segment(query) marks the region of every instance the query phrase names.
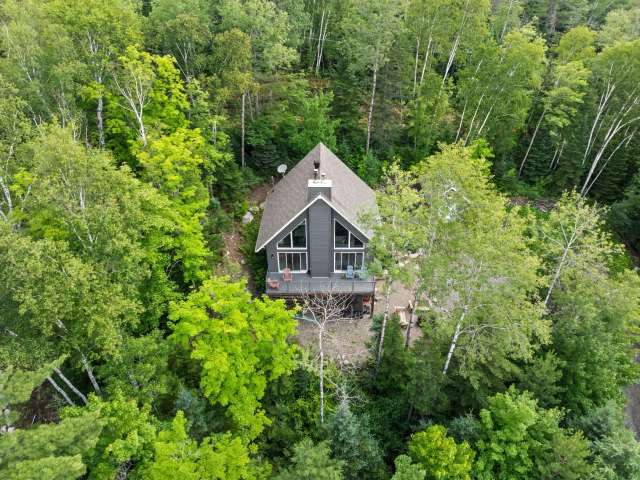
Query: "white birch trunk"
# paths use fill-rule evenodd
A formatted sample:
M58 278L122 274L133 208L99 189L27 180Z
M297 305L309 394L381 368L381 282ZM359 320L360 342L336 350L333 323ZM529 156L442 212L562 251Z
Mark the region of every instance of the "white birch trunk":
M553 289L554 289L566 261L567 256L575 238L575 233L565 247L564 250L551 282L549 286L548 291L544 303L545 307L548 307Z
M90 363L85 355L81 353L81 362L86 372L95 391L99 395L101 394L101 390L99 385L95 377Z
M46 378L53 387L65 400L68 404L72 406L76 406L76 404L72 401L64 390L50 377L50 376Z
M385 285L385 303L383 319L382 321L378 348L376 362L376 374L379 368L383 354L384 342L386 327L389 315L390 296L391 290L391 282L388 278Z
M96 117L97 125L99 136L99 145L101 148L105 146L105 141L103 119L103 97L101 93L98 98L96 112Z
M372 125L372 120L374 108L375 96L377 82L378 64L376 60L373 70L372 87L371 96L368 115L367 128L366 149L366 153L368 153L370 148L370 144Z
M77 396L80 397L83 402L83 403L87 404L87 400L86 396L79 391L70 381L61 371L59 368L54 368L54 372L58 374L58 375Z
M519 167L518 174L518 178L520 178L522 174L523 169L529 154L538 132L542 121L546 113L547 108L545 107L538 121L530 142L527 149L522 161Z
M461 316L456 326L449 349L447 355L445 363L443 369L443 376L447 374L450 364L452 358L457 345L458 340L461 333L462 325L466 312L461 315Z

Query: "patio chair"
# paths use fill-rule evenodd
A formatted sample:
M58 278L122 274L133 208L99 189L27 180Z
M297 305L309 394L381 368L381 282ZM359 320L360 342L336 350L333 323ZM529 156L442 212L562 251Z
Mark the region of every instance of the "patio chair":
M270 289L276 290L280 288L279 287L280 285L278 280L277 279L267 278L267 283Z
M349 265L348 264L347 269L345 276L346 279L353 279L355 278L354 273L354 267L351 265Z
M292 282L293 276L291 271L289 268L285 268L282 273L283 281L286 282Z

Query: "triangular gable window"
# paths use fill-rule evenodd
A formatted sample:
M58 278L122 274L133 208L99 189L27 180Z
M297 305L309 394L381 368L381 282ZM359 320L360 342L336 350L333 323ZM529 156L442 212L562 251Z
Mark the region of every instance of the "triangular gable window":
M279 241L277 245L278 249L306 249L307 242L306 239L306 220L303 220L301 223L288 233Z
M349 230L337 220L334 220L334 248L339 249L363 249L364 245L362 241L357 237Z

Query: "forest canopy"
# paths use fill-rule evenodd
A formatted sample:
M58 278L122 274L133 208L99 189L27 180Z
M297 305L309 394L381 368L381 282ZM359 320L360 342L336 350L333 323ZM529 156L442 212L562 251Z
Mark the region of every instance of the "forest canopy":
M640 447L625 408L640 374L636 361L640 316L640 4L637 0L404 0L0 0L0 477L10 479L226 479L427 480L552 479L623 480L640 478ZM367 271L378 280L376 301L385 307L373 317L364 360L352 365L326 355L321 342L327 325L343 319L314 316L314 344L296 338L302 308L264 295L266 255L253 252L261 212L254 193L272 187L280 164L292 167L321 141L376 191L378 215L361 218L372 230ZM411 297L408 325L390 310L390 297L401 288Z

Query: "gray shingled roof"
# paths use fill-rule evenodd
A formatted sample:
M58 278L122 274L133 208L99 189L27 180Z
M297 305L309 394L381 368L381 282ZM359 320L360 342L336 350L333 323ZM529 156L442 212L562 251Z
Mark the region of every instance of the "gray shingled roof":
M328 148L320 142L287 174L282 178L268 194L265 204L259 232L256 243L256 252L264 247L276 233L294 219L309 204L308 197L308 180L313 178L314 161L319 160L320 164L320 172L326 174L326 178L332 181L332 187L330 203L340 214L370 237L370 232L359 224L359 216L362 212L376 209L375 192L351 170Z

